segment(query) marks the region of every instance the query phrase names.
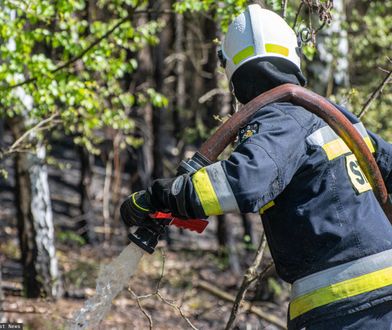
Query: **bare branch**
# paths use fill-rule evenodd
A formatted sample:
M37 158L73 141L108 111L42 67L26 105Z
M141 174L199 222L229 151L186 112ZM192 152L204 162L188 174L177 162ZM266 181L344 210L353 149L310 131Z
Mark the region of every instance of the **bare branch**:
M286 329L286 325L279 318L274 315L265 312L259 308L252 305L249 302L245 301L243 303L245 309L250 312L270 323L275 325L282 329ZM214 285L205 281L200 281L197 283L197 287L204 290L217 297L230 302L234 303L235 297L227 292L222 290ZM260 274L265 274L269 270L272 265L272 263L266 266Z
M16 152L21 149L18 148L21 143L26 139L30 136L29 135L33 133L38 131L42 131L44 128L47 129L51 128L57 121L54 120L60 115L58 113L54 113L54 114L38 123L34 126L28 130L22 135L5 151L0 153L0 159L7 155L9 155Z
M181 316L188 324L192 329L197 330L198 330L198 328L194 326L190 320L186 316L182 310L180 306L177 305L172 302L171 302L162 296L160 292L158 290L157 295L161 300L163 302L167 304L175 309L179 312Z
M384 88L388 83L392 76L392 70L391 70L380 84L372 94L368 100L367 100L362 109L358 115L359 118L361 119L366 114L374 100L377 99L382 92Z
M322 23L314 32L315 35L321 31L325 26L327 24L326 21L323 21Z
M198 102L202 104L206 102L213 97L217 95L224 94L228 94L229 92L224 89L220 88L214 88L204 94L200 97L199 96Z
M263 256L266 244L265 234L263 233L254 261L246 271L243 278L239 291L237 293L236 298L233 305L229 319L224 330L228 330L232 328L238 313L239 308L241 304L244 299L246 293L252 283L257 279L259 275L257 272L257 270L261 263Z
M143 307L141 303L141 298L137 295L136 294L131 288L128 288L128 290L133 296L136 300L139 308L144 315L145 315L148 320L149 324L149 329L152 330L153 328L153 321L151 316Z
M275 263L271 260L258 274L257 278L255 279L256 283L256 290L257 292L257 288L261 285L262 278L263 279L267 272L271 269L274 264ZM252 303L248 303L248 307L245 308L249 311L251 311L252 307L253 307L253 303L251 302Z
M294 30L296 26L300 13L304 4L302 3L304 2L301 2L297 10L294 21L292 28Z
M383 72L388 74L390 71L381 67L378 67L379 70Z
M136 299L139 307L145 316L149 319L150 329L152 329L152 319L150 315L145 311L140 302L142 300L156 296L163 302L177 310L190 327L195 330L198 330L198 328L194 326L187 316L186 316L181 307L165 298L159 291L164 274L165 266L165 256L164 251L165 250L161 249L162 261L162 265L160 277L157 284L155 292L151 294L139 296L135 294L135 293L129 286L128 290L132 295L134 299Z

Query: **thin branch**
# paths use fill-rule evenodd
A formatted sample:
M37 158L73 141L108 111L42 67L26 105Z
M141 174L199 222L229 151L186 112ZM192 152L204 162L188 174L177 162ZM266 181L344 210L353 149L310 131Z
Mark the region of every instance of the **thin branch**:
M199 97L198 102L201 104L205 103L213 97L217 95L226 94L230 93L224 89L220 88L215 88L213 89L212 89L201 96Z
M392 76L392 69L376 89L369 98L364 105L358 116L360 119L366 114L374 100L378 98L378 97L382 92L384 88L388 83Z
M128 290L133 296L136 299L138 306L141 311L146 317L149 323L149 329L152 330L153 328L153 321L151 316L143 307L141 303L141 298L137 295L136 294L131 288L128 288Z
M303 6L304 5L303 2L301 2L296 13L296 14L292 28L294 31L295 26L296 28L297 21L298 19Z
M39 131L43 129L43 127L49 128L53 126L53 124L58 121L54 121L59 115L58 113L54 113L54 114L38 123L34 126L28 130L20 137L4 152L0 153L0 158L2 158L6 155L12 154L18 150L18 146L31 134L34 132Z
M321 31L325 26L327 23L328 22L324 21L323 22L314 32L315 35Z
M244 307L248 312L252 313L257 316L266 321L277 326L282 329L287 329L285 322L281 321L278 317L272 314L264 312L262 309L255 306L246 301L243 302ZM226 301L234 303L235 297L227 292L222 290L214 285L205 281L200 280L197 284L197 287L204 290L209 293L213 295ZM267 265L262 272L264 274L270 269L270 265Z
M388 74L390 71L381 67L378 67L379 70L383 72Z
M255 279L256 283L256 292L259 287L259 284L260 286L262 280L266 274L272 267L274 264L274 263L271 259L270 263L269 263L260 271ZM252 311L251 310L253 306L253 303L249 303L248 307L247 308L248 311Z
M228 330L232 328L238 313L239 308L241 304L244 299L245 295L251 284L253 282L257 279L259 275L257 272L257 270L261 263L263 257L266 244L265 234L263 234L254 260L250 267L246 271L243 278L240 288L237 293L236 298L233 305L229 319L224 330Z
M193 330L197 330L199 329L192 324L192 323L184 313L181 308L181 307L171 302L162 296L160 292L158 290L157 295L161 300L163 302L167 304L175 309L179 312L181 316L188 324Z
M152 319L150 315L145 311L140 302L142 300L156 296L157 297L163 302L168 305L172 307L178 311L183 319L184 319L191 328L195 330L198 330L198 328L194 326L187 316L186 316L181 308L181 307L170 301L164 297L162 295L159 290L160 290L161 283L164 275L165 267L165 256L164 251L165 250L161 249L162 261L162 265L160 277L157 284L155 293L140 296L136 295L136 294L129 286L128 290L133 296L137 301L139 307L145 316L149 319L150 329L152 329Z

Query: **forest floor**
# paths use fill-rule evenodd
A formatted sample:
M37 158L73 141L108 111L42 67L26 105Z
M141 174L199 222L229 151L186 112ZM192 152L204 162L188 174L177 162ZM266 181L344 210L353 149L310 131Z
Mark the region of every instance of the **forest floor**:
M142 307L151 318L152 329L192 329L185 317L198 329L223 329L230 312L232 304L200 288L197 283L204 281L228 293L235 295L243 274L237 274L230 269L230 262L227 256L218 253L212 237L212 227L202 239L197 234L186 232L180 233L176 228L172 236L173 242L171 249L165 248L165 242L161 242L155 254L143 256L137 272L129 282L129 289L125 288L114 301L110 312L101 324L100 329L150 329L150 323L130 290L140 296L156 293L157 285L164 301L155 294L139 301ZM10 238L0 243L0 249L2 256L3 288L6 297L2 307L3 315L2 321L23 323L26 329L66 329L76 312L82 307L84 300L93 295L97 276L100 264L106 264L119 254L125 244L124 240L120 240L114 245L101 244L94 246L73 246L57 243L57 253L64 283L65 297L55 302L44 299L28 299L23 297L22 286L22 274L18 259L18 248L14 230L9 227L5 229ZM250 291L247 297L253 304L269 314L275 315L284 322L288 299L286 286L278 280L272 270L263 281ZM279 329L247 311L242 310L238 318L238 329ZM254 252L242 249L240 258L242 272L252 260ZM263 266L267 264L270 257L266 256Z
M201 235L175 228L171 232L171 244L168 248L166 241L160 241L156 254L143 256L136 273L129 282L129 289L125 288L114 301L110 312L100 325L99 329L190 329L194 327L200 329L223 329L230 314L232 303L214 295L199 286L199 282L204 281L234 296L242 280L242 275L253 260L258 241L254 243L253 249L246 249L242 239L243 233L241 219L230 215L226 220L232 239L230 253L218 247L216 235L216 219L212 219L205 233ZM11 160L6 165L9 171L10 181L0 181L0 260L2 267L2 286L5 296L0 312L0 322L16 322L24 324L24 329L66 329L76 312L82 307L85 300L95 293L95 283L100 265L108 263L119 254L128 242L124 228L121 224L111 224L115 230L110 240L105 242L102 233L102 189L105 171L102 166L94 166L94 185L93 207L98 241L93 245L83 245L70 230L78 217L78 191L79 169L74 151L66 148L62 152L60 161L67 164L66 170L51 166L49 170L50 186L53 206L57 254L63 282L64 297L56 301L44 299L25 299L22 289L22 270L19 261L20 255L17 236L12 166ZM253 305L285 322L288 302L288 286L279 280L272 268L261 281L248 292L247 299ZM237 320L237 329L263 329L271 330L279 328L242 308ZM258 215L251 218L256 240L261 238L262 228ZM267 250L261 269L270 262L271 258ZM153 294L147 298L137 300L131 290L139 296ZM154 294L159 286L159 295Z
M195 248L196 243L186 246L194 237L183 237L173 252L161 247L154 255L144 255L136 273L132 278L128 285L114 301L110 312L101 324L100 329L150 329L150 323L142 308L151 318L152 329L192 329L185 317L198 329L223 329L230 312L232 304L204 290L197 285L201 281L205 281L225 292L235 295L242 276L230 271L227 258L218 255L213 249ZM3 288L6 296L2 307L3 315L2 321L23 323L26 329L66 329L73 316L82 306L84 301L94 293L95 282L100 264L106 264L121 252L119 247L83 247L71 249L65 246L58 246L57 253L63 276L65 293L65 297L55 302L44 299L28 299L23 297L21 282L21 271L16 259L11 256L17 248L8 241L0 245L3 256ZM284 286L276 282L275 287L271 281L274 277L272 273L270 278L263 281L248 294L254 306L258 306L265 312L275 315L284 322L287 305L287 295L285 290L281 290ZM242 311L238 318L238 329L277 329L277 327L262 320L247 311ZM147 298L140 300L140 307L132 291L140 296L154 294ZM161 300L155 293L158 286L160 295L166 300ZM249 264L253 252L246 258Z

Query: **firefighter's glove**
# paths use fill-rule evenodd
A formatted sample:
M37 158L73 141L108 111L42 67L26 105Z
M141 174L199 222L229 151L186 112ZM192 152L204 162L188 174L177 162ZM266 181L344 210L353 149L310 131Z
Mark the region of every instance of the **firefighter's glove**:
M173 215L184 219L193 218L192 210L186 208L191 204L186 199L191 184L189 174L185 174L174 178L154 180L152 186L148 188L148 192L151 197L151 201L158 211L169 212Z
M149 214L154 213L155 210L150 201L150 196L146 191L142 190L143 191L136 192L129 196L121 205L120 210L121 217L124 223L128 226L146 226L150 220Z

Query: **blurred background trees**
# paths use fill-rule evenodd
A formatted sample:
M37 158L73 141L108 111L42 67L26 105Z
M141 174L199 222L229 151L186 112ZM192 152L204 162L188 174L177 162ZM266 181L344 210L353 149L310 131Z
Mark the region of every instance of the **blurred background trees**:
M119 219L118 209L122 199L132 191L143 189L154 178L173 175L180 160L191 155L216 126L237 107L216 57L217 46L231 19L253 1L241 0L186 0L180 1L110 0L6 0L1 2L0 21L0 173L1 226L0 237L3 263L9 256L10 246L18 241L19 249L12 255L21 262L24 293L27 297L58 297L68 290L62 283L64 267L58 259L64 249L78 250L82 246L103 246L108 250L126 243L126 235ZM333 1L297 0L287 1L267 0L258 2L284 16L290 25L305 38L303 67L310 88L346 106L355 113L359 113L370 96L392 69L391 52L392 1L338 0ZM229 257L228 267L236 274L244 267L237 256L248 253L259 238L252 229L252 221L246 216L239 222L229 217L220 217L215 236L223 256ZM392 94L387 83L382 94L372 102L364 120L369 128L392 142L391 115ZM2 278L14 275L5 262Z

